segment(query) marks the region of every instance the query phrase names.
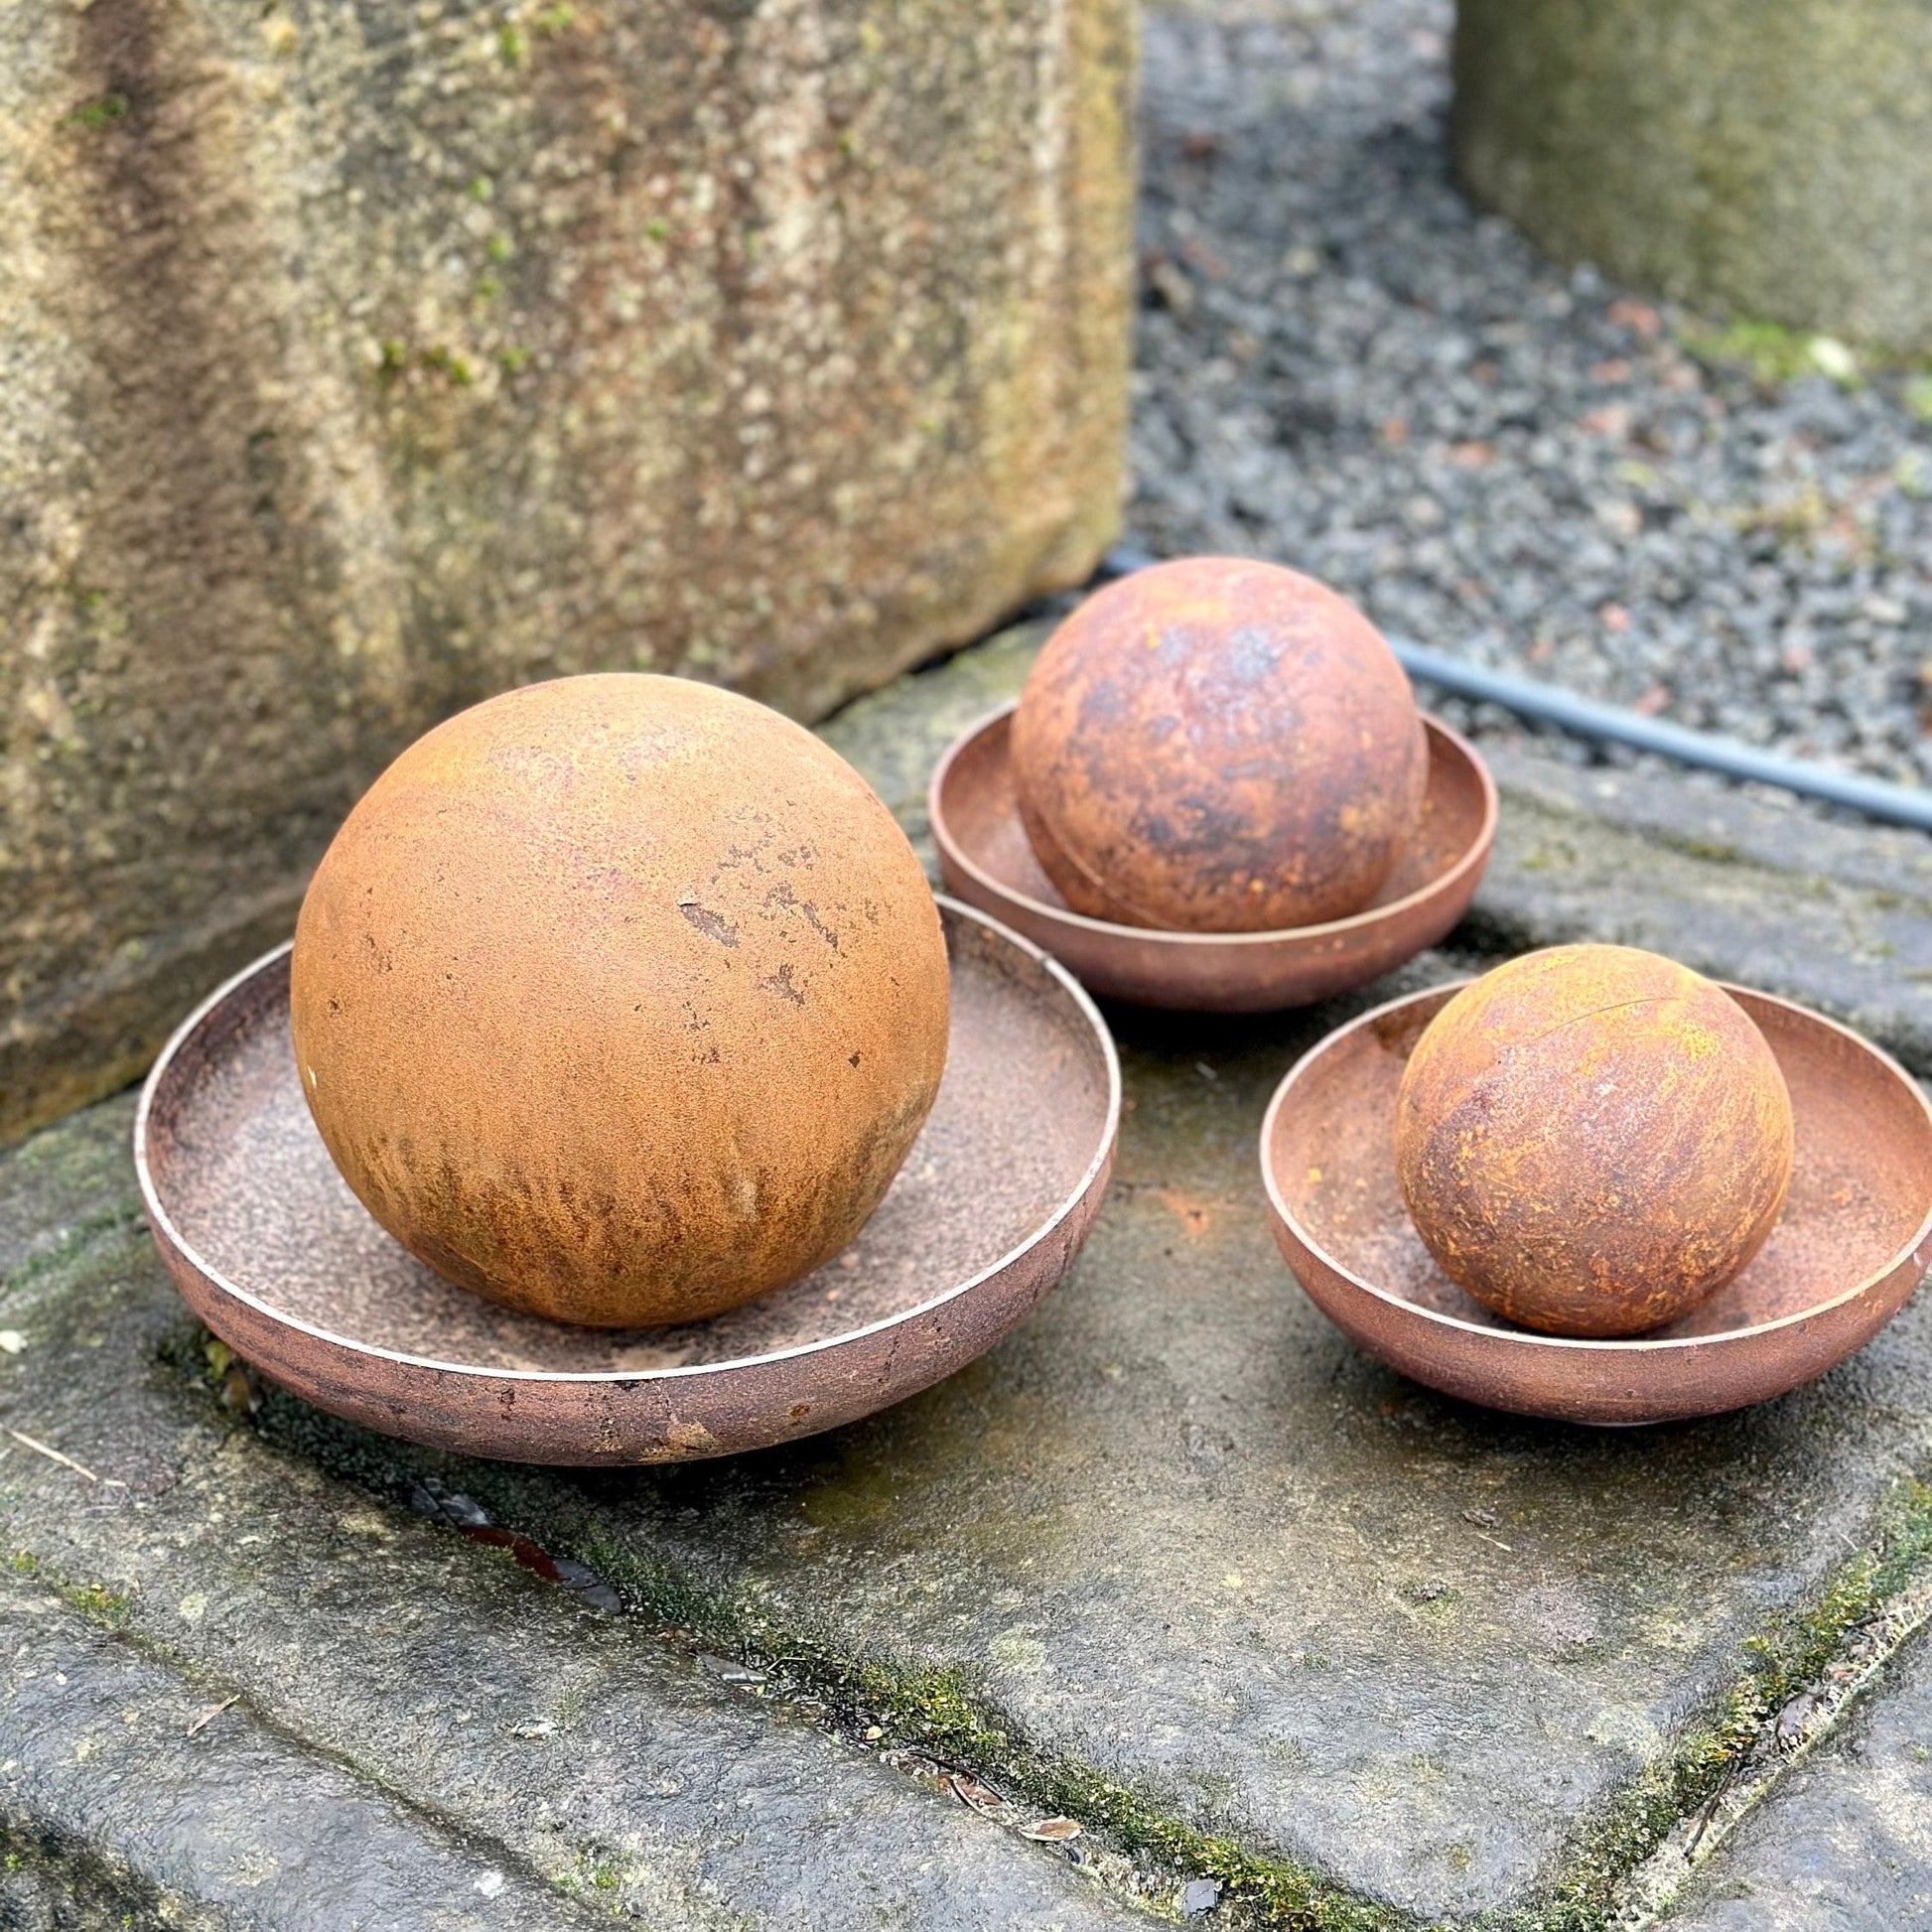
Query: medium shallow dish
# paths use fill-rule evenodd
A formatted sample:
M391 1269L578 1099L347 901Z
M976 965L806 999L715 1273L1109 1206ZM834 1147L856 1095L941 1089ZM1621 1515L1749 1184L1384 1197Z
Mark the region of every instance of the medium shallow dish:
M807 1436L875 1412L944 1378L1001 1340L1062 1276L1083 1242L1106 1188L1117 1136L1121 1081L1111 1037L1089 999L1057 963L980 914L941 898L953 982L949 1056L939 1096L897 1178L854 1244L794 1286L703 1322L634 1333L587 1329L520 1314L455 1289L410 1256L368 1214L334 1169L299 1089L289 1037L289 947L278 949L225 984L178 1031L149 1076L135 1120L135 1158L148 1218L171 1276L193 1310L233 1349L272 1379L322 1408L387 1434L472 1453L554 1463L630 1465L730 1453Z
M1366 984L1445 936L1465 912L1487 864L1499 805L1493 780L1473 747L1449 727L1426 717L1431 766L1420 835L1367 909L1345 918L1310 926L1261 932L1200 933L1122 925L1073 912L1037 864L1020 818L1009 751L1011 704L957 739L937 763L929 786L929 816L945 882L951 892L1046 948L1096 994L1150 1007L1196 1011L1259 1012L1313 1003Z
M1391 1145L1396 1095L1404 1064L1423 1030L1457 988L1446 985L1384 1005L1330 1034L1301 1060L1277 1089L1261 1130L1262 1169L1278 1244L1309 1296L1361 1347L1412 1378L1462 1399L1527 1415L1602 1425L1645 1424L1721 1413L1773 1397L1820 1375L1868 1341L1908 1300L1932 1257L1932 1110L1912 1079L1883 1052L1837 1024L1773 996L1727 987L1765 1035L1791 1092L1796 1128L1796 1166L1783 1216L1763 1251L1734 1281L1684 1318L1637 1338L1572 1339L1529 1332L1492 1314L1444 1276L1414 1231L1399 1187Z

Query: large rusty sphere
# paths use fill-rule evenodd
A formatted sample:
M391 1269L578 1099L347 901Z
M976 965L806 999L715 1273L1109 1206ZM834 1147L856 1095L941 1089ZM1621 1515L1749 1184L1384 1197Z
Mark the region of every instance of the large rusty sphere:
M1793 1112L1778 1063L1756 1025L1724 990L1687 968L1647 952L1611 945L1571 945L1531 954L1496 969L1449 1000L1417 1041L1399 1088L1394 1141L1398 1174L1416 1228L1445 1273L1489 1309L1528 1327L1569 1336L1613 1336L1640 1332L1678 1318L1737 1274L1762 1247L1780 1213L1793 1167Z
M1043 869L1075 911L1121 923L1196 931L1266 930L1312 924L1357 912L1370 900L1417 830L1428 775L1426 737L1405 672L1378 632L1352 605L1313 579L1274 565L1235 559L1193 558L1147 568L1090 597L1054 631L1029 676L1011 732L1022 822Z
M301 1080L330 1155L364 1204L411 1252L456 1283L520 1310L577 1323L639 1326L709 1316L798 1278L846 1246L881 1199L934 1102L948 1043L949 967L936 906L908 842L877 795L843 759L801 728L751 700L691 681L622 674L567 678L506 693L449 720L400 755L353 809L325 857L302 905L291 970L294 1042Z

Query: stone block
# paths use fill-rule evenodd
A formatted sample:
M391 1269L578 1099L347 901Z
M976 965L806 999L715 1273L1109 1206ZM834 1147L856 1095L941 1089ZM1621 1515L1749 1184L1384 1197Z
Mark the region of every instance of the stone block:
M1478 203L1507 214L1563 262L1591 261L1609 273L1680 299L1904 350L1932 348L1932 16L1913 0L1458 0L1451 138L1460 177Z
M919 0L466 4L98 0L0 16L0 1142L133 1077L193 994L289 929L306 873L358 793L393 753L443 715L506 685L586 669L657 668L734 684L806 719L988 626L1032 595L1084 579L1116 525L1122 477L1131 264L1133 14L1126 0Z

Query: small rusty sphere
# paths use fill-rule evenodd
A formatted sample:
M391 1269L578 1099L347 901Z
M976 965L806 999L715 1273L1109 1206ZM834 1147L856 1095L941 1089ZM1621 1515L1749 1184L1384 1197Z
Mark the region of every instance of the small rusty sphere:
M933 1104L947 1051L950 978L938 910L908 842L881 800L843 759L804 730L754 701L685 679L621 674L572 677L509 692L451 719L401 754L353 809L325 857L302 905L292 964L293 1035L300 1077L328 1152L369 1211L414 1254L457 1284L526 1311L579 1323L623 1327L706 1317L795 1280L845 1247L880 1201Z
M1486 1307L1523 1325L1555 1334L1607 1337L1637 1333L1680 1317L1741 1271L1770 1236L1794 1166L1792 1106L1775 1055L1747 1014L1717 985L1669 959L1617 945L1571 945L1531 954L1499 967L1449 1000L1417 1041L1399 1087L1394 1141L1398 1174L1416 1229L1446 1274Z
M1427 738L1405 672L1378 632L1352 605L1313 579L1268 563L1199 557L1147 568L1088 598L1053 633L1030 674L1011 729L1020 815L1040 865L1075 911L1120 923L1193 931L1275 930L1317 923L1360 911L1383 883L1417 830L1427 779Z

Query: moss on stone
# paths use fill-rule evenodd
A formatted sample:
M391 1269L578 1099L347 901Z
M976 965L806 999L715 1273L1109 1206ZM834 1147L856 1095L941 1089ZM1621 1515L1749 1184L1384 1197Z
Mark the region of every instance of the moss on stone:
M1586 1836L1543 1915L1523 1922L1523 1932L1602 1932L1618 1911L1621 1885L1681 1821L1700 1812L1799 1691L1823 1677L1852 1632L1932 1568L1932 1486L1915 1478L1899 1482L1882 1513L1872 1542L1841 1565L1810 1604L1778 1619L1746 1642L1747 1667L1683 1733L1671 1755L1645 1771L1604 1820Z
M0 1294L12 1296L62 1272L87 1248L105 1235L126 1233L141 1225L141 1213L137 1204L118 1203L100 1208L66 1227L57 1239L27 1256L0 1279Z
M753 1595L713 1595L663 1565L639 1562L627 1547L600 1538L581 1552L585 1560L705 1644L756 1663L788 1688L817 1696L846 1721L879 1724L892 1742L965 1764L1046 1809L1073 1816L1144 1864L1177 1876L1212 1876L1253 1923L1289 1932L1401 1932L1417 1921L1333 1885L1308 1866L1179 1820L1161 1800L1108 1778L1087 1764L1035 1749L960 1671L851 1655L817 1636L774 1621ZM1823 1677L1852 1632L1932 1568L1932 1484L1908 1479L1896 1486L1867 1547L1846 1561L1807 1606L1776 1618L1746 1644L1746 1667L1684 1731L1672 1753L1643 1772L1580 1842L1542 1907L1496 1919L1497 1932L1605 1932L1621 1909L1624 1882L1682 1821L1698 1812L1797 1691Z
M62 1599L103 1628L110 1630L123 1629L132 1615L132 1602L126 1595L98 1583L71 1585L56 1581L52 1587Z
M1684 347L1708 365L1744 365L1759 383L1770 384L1792 380L1808 374L1824 374L1850 390L1863 386L1863 373L1859 357L1836 338L1791 329L1771 321L1740 319L1719 326L1694 322L1677 333Z
M100 131L125 117L130 110L131 103L125 93L111 92L83 103L68 116L69 124L89 131Z

